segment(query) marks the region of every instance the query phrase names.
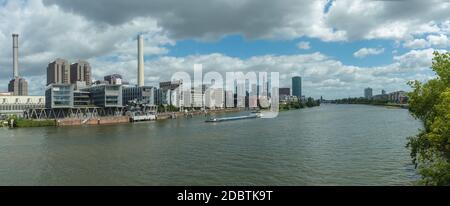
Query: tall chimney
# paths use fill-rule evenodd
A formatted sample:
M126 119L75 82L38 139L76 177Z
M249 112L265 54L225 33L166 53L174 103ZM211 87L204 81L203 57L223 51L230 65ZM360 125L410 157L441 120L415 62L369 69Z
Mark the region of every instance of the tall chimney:
M13 72L14 78L19 77L18 59L18 34L12 34L13 40Z
M138 34L138 85L139 87L144 86L144 63L143 42L143 37L141 33L139 36Z

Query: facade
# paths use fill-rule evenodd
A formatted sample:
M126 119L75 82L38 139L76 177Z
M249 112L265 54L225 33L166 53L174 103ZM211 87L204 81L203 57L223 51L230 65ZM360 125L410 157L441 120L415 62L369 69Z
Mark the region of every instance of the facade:
M86 61L85 61L80 60L70 65L70 83L74 84L77 82L86 82L86 86L87 84L88 86L92 84L91 75L91 68L90 64Z
M122 86L120 85L95 85L86 90L90 92L90 95L91 103L96 106L105 108L106 107L123 107L122 100Z
M296 76L292 78L292 96L297 96L295 97L301 98L302 96L302 80L300 76Z
M43 96L0 96L0 115L16 115L21 116L25 110L29 109L38 108L43 108L45 105L45 97Z
M48 108L73 108L74 106L74 85L68 84L52 84L47 87L45 94L45 107Z
M58 58L54 61L48 64L47 71L47 85L54 84L69 84L71 83L70 72L70 66L67 60Z
M28 94L28 83L25 79L20 77L16 77L9 82L8 87L8 92L15 96L27 96Z
M364 91L364 98L369 99L371 99L373 95L372 91L373 92L372 88L368 87L369 88L365 88Z
M87 107L92 105L90 97L90 92L82 90L76 90L74 91L73 92L73 106L76 107Z
M141 87L123 87L122 90L122 97L123 101L122 101L124 105L128 104L129 101L136 101L153 106L157 104L157 97L156 99L157 93L157 89L154 87L148 86L145 86Z

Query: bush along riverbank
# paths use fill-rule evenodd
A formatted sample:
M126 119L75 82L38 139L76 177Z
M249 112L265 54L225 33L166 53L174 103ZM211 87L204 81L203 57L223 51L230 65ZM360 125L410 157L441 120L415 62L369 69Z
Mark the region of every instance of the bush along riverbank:
M424 128L415 136L409 137L407 145L411 152L411 156L422 178L419 184L423 185L446 186L450 186L450 53L444 53L434 52L434 56L431 69L437 74L436 78L432 79L425 83L417 81L411 82L408 84L415 90L409 94L410 100L410 105L409 110L413 116L418 119L422 120Z
M280 102L279 109L279 111L283 111L294 110L298 109L314 107L319 106L321 104L319 100L314 100L314 99L310 97L305 101L294 101L284 102Z
M33 120L25 119L14 116L11 117L7 120L9 127L16 128L22 128L35 127L39 127L56 126L56 121L54 120Z

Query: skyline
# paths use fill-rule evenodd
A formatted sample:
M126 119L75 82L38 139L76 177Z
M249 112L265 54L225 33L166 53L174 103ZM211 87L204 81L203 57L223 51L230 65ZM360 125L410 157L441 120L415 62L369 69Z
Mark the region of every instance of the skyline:
M20 34L20 74L29 81L30 95L42 95L45 87L45 70L48 63L59 57L73 62L83 58L91 63L94 80L102 79L106 74L120 73L131 83L137 83L135 71L137 67L136 36L140 33L144 34L145 70L145 82L150 86L156 86L161 81L167 81L175 71L191 71L195 63L203 64L204 71L280 71L280 87L290 86L290 78L296 75L303 76L303 93L316 99L322 96L327 99L345 98L349 96L361 96L364 88L371 87L377 95L382 88L387 91L408 90L407 80L416 79L424 81L435 77L430 69L433 50L447 51L450 45L450 15L446 13L450 4L442 1L425 2L415 1L376 1L365 3L358 1L317 1L289 2L247 1L233 5L219 1L200 4L194 0L191 7L183 7L183 2L167 3L158 1L148 2L133 1L123 9L120 1L94 1L50 1L32 0L28 1L0 1L0 49L5 52L0 52L0 91L7 91L7 83L12 76L11 33ZM244 12L260 8L273 15L273 19L261 18L265 16L258 11L254 18ZM104 13L94 9L105 5ZM417 11L413 17L407 15L411 10ZM223 16L232 13L231 22ZM216 12L217 6L222 6L224 11ZM289 8L285 14L278 8ZM205 18L213 13L217 17ZM168 7L173 9L170 17ZM353 16L364 16L363 20ZM256 21L255 26L248 23ZM108 13L118 14L111 17Z

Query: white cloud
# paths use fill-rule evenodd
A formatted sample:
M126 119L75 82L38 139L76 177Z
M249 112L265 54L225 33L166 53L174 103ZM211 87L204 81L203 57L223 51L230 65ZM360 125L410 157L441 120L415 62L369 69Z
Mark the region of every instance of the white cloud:
M408 41L403 44L404 47L412 49L416 49L425 48L429 46L429 42L428 44L427 40L423 39L415 39Z
M370 55L376 55L380 54L384 52L384 48L361 48L353 54L355 58L356 57L359 58L363 58Z
M310 49L310 44L309 42L301 41L303 42L299 42L297 45L298 48L301 49L306 50Z
M426 39L415 39L408 41L403 44L404 47L412 49L425 48L429 47L438 48L446 48L450 46L450 39L447 35L443 34L431 34L426 37Z
M431 35L427 36L427 39L430 45L434 47L441 48L445 48L450 46L450 40L447 35L441 34L439 35Z

